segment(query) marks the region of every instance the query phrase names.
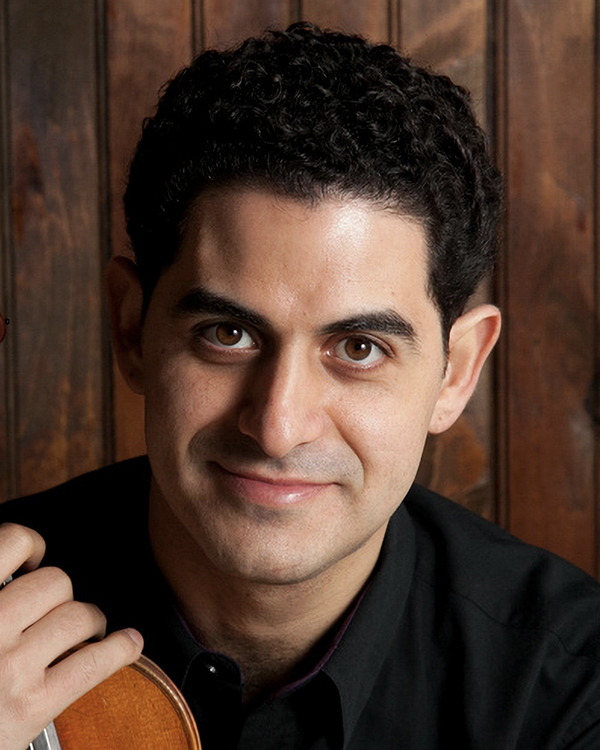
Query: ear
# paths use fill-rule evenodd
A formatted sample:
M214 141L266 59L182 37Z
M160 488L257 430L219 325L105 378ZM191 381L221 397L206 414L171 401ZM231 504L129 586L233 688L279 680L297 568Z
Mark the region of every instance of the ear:
M143 372L141 348L143 297L137 267L133 261L124 257L115 257L110 260L106 270L106 286L109 309L113 347L120 371L130 388L136 393L143 394Z
M429 433L440 433L448 429L458 418L464 409L476 386L482 369L499 336L501 325L501 313L495 306L486 304L478 306L457 319L450 332L448 360L442 387L429 426Z

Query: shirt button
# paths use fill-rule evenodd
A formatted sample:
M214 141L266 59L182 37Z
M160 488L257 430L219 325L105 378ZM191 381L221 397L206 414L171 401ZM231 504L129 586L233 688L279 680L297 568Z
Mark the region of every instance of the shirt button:
M215 666L211 664L207 664L206 666L208 670L211 674L216 675L217 671L217 670Z

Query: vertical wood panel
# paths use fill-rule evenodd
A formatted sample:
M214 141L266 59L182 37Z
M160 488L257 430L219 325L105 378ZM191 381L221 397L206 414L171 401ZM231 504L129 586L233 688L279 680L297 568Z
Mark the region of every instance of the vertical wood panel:
M388 0L371 0L367 3L363 0L301 0L301 13L303 20L314 22L323 28L336 29L351 33L357 33L367 36L372 42L391 42L392 34L390 28L390 12Z
M595 122L594 172L595 176L595 214L594 212L596 298L594 334L595 347L594 356L594 384L589 403L595 426L596 449L595 454L595 493L596 529L595 541L596 551L596 576L600 578L600 162L600 2L596 0L595 19L594 99L596 103Z
M12 188L15 288L12 335L18 336L17 376L20 453L20 492L31 492L98 465L104 462L102 418L102 347L101 330L98 168L96 156L96 73L95 2L84 0L74 4L66 0L13 0L8 3L11 84Z
M6 7L3 3L0 7L0 178L0 311L6 316L11 307L10 280L10 194L8 170L8 160L7 81L7 70L5 62L8 56L6 18ZM15 460L12 456L9 421L9 410L12 400L12 389L9 380L9 368L13 347L9 336L0 347L0 503L16 491L13 485L14 479L12 469Z
M487 82L488 24L489 0L422 0L418 2L400 1L399 19L401 34L400 43L402 51L409 53L414 61L427 64L437 71L444 72L456 82L464 86L471 92L479 121L486 125Z
M236 44L247 37L259 35L268 27L284 28L297 19L297 0L246 0L242 4L236 0L202 0L202 32L201 39L203 47L214 47L225 48Z
M130 253L123 215L122 200L128 167L136 143L140 135L143 118L153 113L158 99L158 90L163 83L189 61L192 54L193 29L191 0L170 0L169 4L161 0L108 0L107 7L108 91L109 101L107 106L110 162L110 205L112 249L118 255ZM131 392L115 366L113 394L114 402L114 449L117 461L145 452L143 428L143 399Z
M485 126L487 110L487 97L488 3L484 0L424 0L417 2L401 2L399 19L400 31L400 46L415 62L427 65L450 76L454 81L466 87L471 91L479 121ZM430 437L418 479L437 491L449 496L488 518L496 518L496 502L492 472L494 444L493 439L493 386L490 362L485 369L476 392L464 413L451 430L441 435ZM490 295L487 287L479 297L478 302Z
M510 529L520 536L555 551L590 571L595 571L594 442L592 421L585 406L593 378L594 325L593 174L595 94L594 85L594 0L550 1L543 4L507 0L507 106L506 129L508 208L506 279L508 287L506 304L507 338L508 511Z

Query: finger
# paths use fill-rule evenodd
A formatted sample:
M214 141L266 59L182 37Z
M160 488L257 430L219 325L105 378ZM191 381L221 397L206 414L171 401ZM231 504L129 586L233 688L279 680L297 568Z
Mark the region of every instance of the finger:
M36 669L47 667L69 650L90 639L104 637L106 630L106 618L99 608L93 604L69 601L55 608L38 620L23 632L19 646L24 668L34 673Z
M10 701L4 703L0 719L0 748L10 750L16 747L26 747L49 723L86 692L99 684L121 668L139 658L143 644L141 636L136 630L118 631L99 643L89 644L74 652L53 667L41 671L35 681L23 673L22 664L13 659L2 672L11 681Z
M38 567L43 557L45 550L45 543L40 534L33 530L21 525L10 523L0 525L0 581L4 581L16 571L21 568L25 570L32 570Z
M54 718L52 700L45 689L50 662L65 651L64 642L68 647L75 645L89 634L102 633L104 628L104 618L97 608L73 602L69 602L54 610L21 634L12 647L3 649L0 665L0 737L4 728L12 730L20 727L24 737L34 736ZM0 748L5 747L0 740Z
M17 637L24 630L55 608L73 599L73 592L71 580L62 570L54 567L43 567L19 577L12 581L0 594L0 641L5 644L9 643L11 638Z
M52 717L56 717L69 705L123 667L134 662L140 657L143 646L143 638L137 630L127 629L112 633L101 641L87 644L53 666L47 671L46 682L46 694Z

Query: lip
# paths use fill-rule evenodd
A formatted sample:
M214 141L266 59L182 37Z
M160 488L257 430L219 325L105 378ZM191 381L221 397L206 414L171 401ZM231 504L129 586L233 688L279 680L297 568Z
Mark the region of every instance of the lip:
M276 478L255 473L239 473L227 470L217 463L216 465L220 479L238 496L254 504L273 508L290 506L300 502L309 500L332 486L332 483L326 483L314 482L292 477Z

